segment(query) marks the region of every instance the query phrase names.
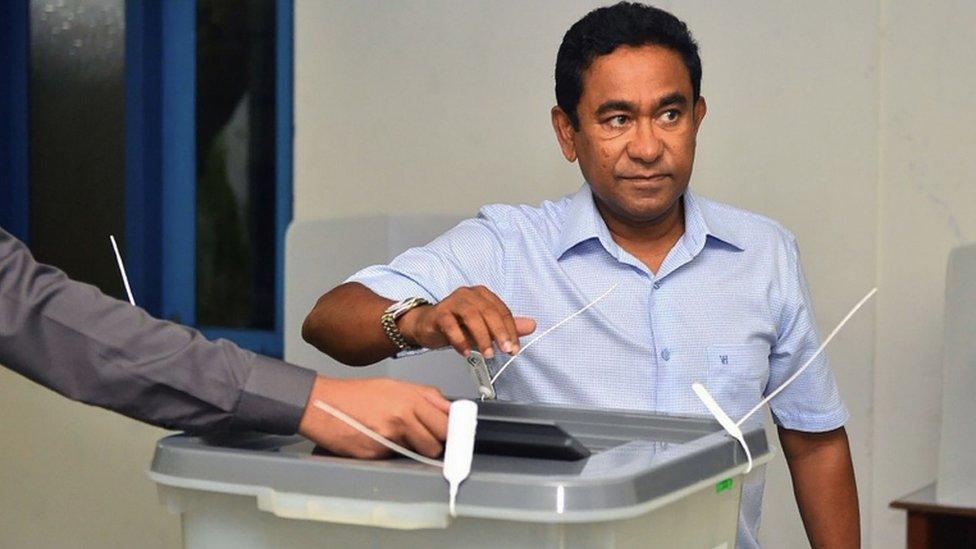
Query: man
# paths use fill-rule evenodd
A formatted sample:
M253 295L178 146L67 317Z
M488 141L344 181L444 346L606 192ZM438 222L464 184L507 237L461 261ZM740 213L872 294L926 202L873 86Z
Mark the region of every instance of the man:
M578 161L586 183L573 195L535 207L490 206L424 247L408 250L387 266L369 267L323 296L305 321L304 338L346 364L367 364L396 353L449 345L464 355L474 349L502 361L520 349L520 337L555 323L615 287L602 302L532 346L499 378L496 388L500 398L514 401L625 408L684 414L708 414L690 388L700 380L736 420L813 356L819 341L793 235L769 219L701 198L689 190L697 133L707 111L700 93L701 65L696 45L685 24L666 12L642 5L622 3L590 12L567 32L558 53L555 72L557 104L550 115L561 150L568 162ZM771 403L807 533L813 546L856 546L860 542L857 496L844 422L848 419L826 359L820 358ZM756 548L764 470L749 476L743 489L738 546Z
M388 454L384 447L311 404L314 400L323 400L384 435L433 458L443 452L449 404L436 388L386 379L340 380L316 376L315 372L243 350L226 340L208 341L198 331L154 318L127 303L105 296L97 288L68 279L59 269L36 263L25 246L0 228L0 363L19 373L70 398L97 405L163 428L200 432L218 430L247 429L282 434L298 432L334 453L371 459Z

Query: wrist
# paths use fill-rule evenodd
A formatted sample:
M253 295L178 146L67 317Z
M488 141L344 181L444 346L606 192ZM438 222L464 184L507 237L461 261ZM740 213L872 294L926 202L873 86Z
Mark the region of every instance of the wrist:
M418 324L418 320L422 315L424 310L431 306L428 304L416 307L407 312L396 321L397 326L407 343L414 347L423 347L417 336L416 328Z
M313 438L313 433L317 430L321 430L321 424L323 419L321 411L317 409L314 405L315 400L322 400L331 405L331 396L336 390L336 385L341 381L318 375L315 380L299 425L298 433L307 438Z
M394 303L387 307L381 316L380 321L381 327L388 338L395 346L398 352L413 349L416 345L416 341L411 342L406 337L402 331L400 320L415 309L428 304L425 299L418 297L411 297Z

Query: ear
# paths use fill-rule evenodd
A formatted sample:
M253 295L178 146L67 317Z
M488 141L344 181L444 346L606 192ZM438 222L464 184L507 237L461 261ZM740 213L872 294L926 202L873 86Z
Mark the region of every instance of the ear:
M703 96L699 96L699 97L695 104L694 111L695 130L697 131L707 112L707 107L705 99Z
M569 117L560 107L556 106L551 109L551 119L554 130L562 152L567 161L572 162L576 161L577 157L575 146L575 131Z

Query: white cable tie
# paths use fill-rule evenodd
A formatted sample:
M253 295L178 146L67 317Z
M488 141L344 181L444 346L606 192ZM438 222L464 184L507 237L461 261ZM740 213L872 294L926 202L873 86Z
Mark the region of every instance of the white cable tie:
M742 432L740 428L723 410L704 386L699 382L693 382L692 388L702 402L713 416L719 423L734 439L738 441L745 451L747 459L747 467L744 474L749 474L753 467L753 461L750 450L745 440Z
M332 415L370 438L378 443L395 452L424 464L440 468L444 465L441 461L428 458L410 450L380 435L346 414L320 400L317 399L313 401L313 406Z
M856 312L879 290L875 287L868 292L847 314L823 342L812 356L786 381L761 401L735 424L740 426L764 405L777 395L802 374L802 373L824 350L829 343L833 339Z
M112 244L119 268L124 284L125 289L128 296L128 299L131 305L135 306L136 304L133 297L130 286L120 253L114 235L110 235L111 244Z
M620 283L612 285L608 290L585 306L579 310L565 318L535 338L519 350L519 352L509 358L491 380L492 386L500 376L513 361L532 345L562 325L585 311L600 301L612 292Z
M469 476L473 459L477 421L478 407L476 403L470 400L457 400L450 405L449 419L444 461L443 475L449 484L449 512L452 517L457 517L456 502L457 495L460 484Z
M452 518L457 518L456 503L457 496L459 487L458 483L449 481L449 513Z

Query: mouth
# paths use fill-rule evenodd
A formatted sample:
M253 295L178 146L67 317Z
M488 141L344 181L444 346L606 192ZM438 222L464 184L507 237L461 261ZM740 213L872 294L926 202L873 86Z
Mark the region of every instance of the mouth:
M667 173L652 173L650 174L629 174L617 176L617 179L630 182L639 183L653 183L662 181L671 177L671 174Z

